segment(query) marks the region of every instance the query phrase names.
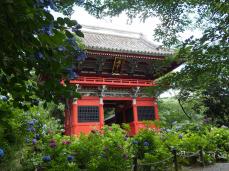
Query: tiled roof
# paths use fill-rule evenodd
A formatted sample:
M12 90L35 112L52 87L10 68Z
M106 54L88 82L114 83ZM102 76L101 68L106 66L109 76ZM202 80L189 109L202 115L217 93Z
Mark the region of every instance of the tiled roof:
M158 48L157 46L145 39L143 35L138 33L131 32L119 30L101 28L97 27L90 27L90 29L87 29L83 30L84 35L84 39L83 40L88 50L96 50L114 52L118 52L134 54L148 55L157 56L163 56L170 55L173 53L172 51Z

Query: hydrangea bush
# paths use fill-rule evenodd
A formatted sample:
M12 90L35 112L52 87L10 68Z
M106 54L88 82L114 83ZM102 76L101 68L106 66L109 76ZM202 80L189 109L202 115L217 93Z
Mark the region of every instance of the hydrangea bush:
M93 130L89 135L71 136L65 136L59 121L49 116L44 109L36 107L31 108L27 113L20 110L11 110L7 104L2 105L2 116L0 119L0 167L5 170L15 168L18 170L64 170L87 170L91 171L108 170L131 170L136 160L140 169L145 170L153 169L162 170L166 170L173 167L173 155L172 151L176 149L178 157L178 161L179 165L186 165L201 164L199 151L203 149L203 156L205 164L210 164L219 161L228 161L229 157L229 132L228 128L217 128L210 125L199 124L179 125L175 124L171 129L163 128L154 130L149 127L139 132L135 137L128 137L128 129L123 129L118 125L106 126L100 131ZM6 126L4 120L9 119L10 125ZM17 112L18 117L13 119L9 116L14 116ZM186 157L188 154L198 154L191 157ZM10 115L8 115L8 111L12 111ZM19 147L15 148L16 144Z

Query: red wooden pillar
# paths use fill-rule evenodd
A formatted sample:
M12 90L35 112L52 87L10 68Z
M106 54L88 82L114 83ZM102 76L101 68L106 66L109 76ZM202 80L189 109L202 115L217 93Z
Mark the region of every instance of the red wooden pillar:
M154 102L154 106L155 116L155 120L159 120L160 119L159 116L158 110L158 106L157 102Z
M72 106L72 113L71 118L72 118L70 122L71 122L72 126L71 124L71 134L73 135L76 131L75 130L77 129L78 119L78 104L77 99L73 99Z
M134 125L133 132L135 134L136 134L138 130L138 119L137 108L136 99L134 98L132 103L133 107L133 120L134 118L133 125L134 123L133 127Z
M100 97L99 102L99 115L100 125L100 129L102 129L104 125L104 112L103 103L103 99L104 98Z

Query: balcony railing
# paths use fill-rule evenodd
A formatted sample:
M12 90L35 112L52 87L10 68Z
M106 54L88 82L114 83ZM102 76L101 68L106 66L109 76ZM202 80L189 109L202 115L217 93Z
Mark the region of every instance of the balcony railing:
M154 84L153 80L135 79L116 78L96 77L90 77L80 76L76 80L72 80L69 82L73 84L90 85L103 85L120 86L125 86L130 87L134 86L145 87L155 86L155 82Z

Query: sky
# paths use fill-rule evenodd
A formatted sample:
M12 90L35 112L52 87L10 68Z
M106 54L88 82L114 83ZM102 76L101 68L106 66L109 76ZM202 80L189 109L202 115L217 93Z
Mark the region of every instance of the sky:
M122 14L117 17L109 18L109 17L101 19L97 19L97 18L91 15L81 7L76 7L76 6L72 9L74 9L74 13L72 14L71 19L75 20L80 24L82 25L97 26L108 28L131 31L141 33L150 41L151 41L159 45L162 43L158 42L153 41L153 31L161 21L157 18L155 17L148 18L144 23L139 20L141 19L133 19L132 23L128 22L128 17L124 14ZM189 30L179 35L183 41L184 40L188 38L192 35L196 36L194 37L199 37L201 34L201 32L197 30L193 31ZM53 12L54 16L62 16L62 15L55 12Z
M153 31L161 21L158 18L154 17L146 19L144 23L139 20L141 19L133 19L132 23L128 22L128 17L124 14L122 14L117 17L109 18L109 17L101 19L97 19L97 18L91 15L81 7L76 7L75 5L74 10L74 12L71 17L72 20L76 20L79 24L84 25L92 26L96 26L115 29L121 30L125 30L140 33L142 33L146 39L147 39L155 44L161 45L161 42L155 42L153 39ZM201 36L201 31L199 30L188 30L183 33L180 34L181 38L181 40L184 40L188 38L193 35L196 38ZM164 98L174 96L176 95L178 91L170 90L169 89L168 91L164 93L159 97ZM53 11L52 14L53 12L54 17L62 16L64 16L60 14ZM175 72L179 72L182 67L182 66L175 69Z

